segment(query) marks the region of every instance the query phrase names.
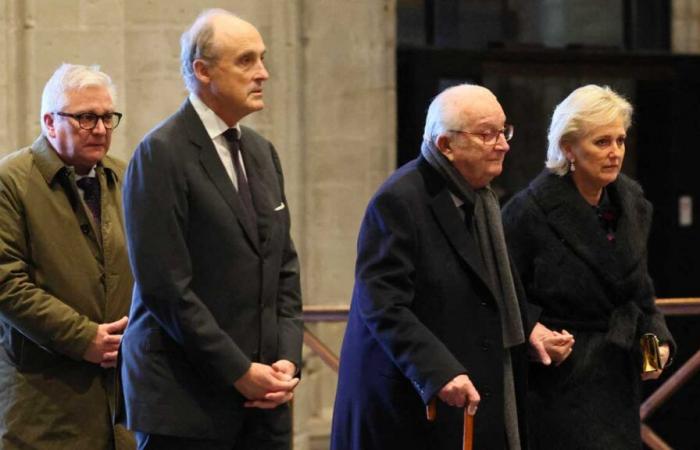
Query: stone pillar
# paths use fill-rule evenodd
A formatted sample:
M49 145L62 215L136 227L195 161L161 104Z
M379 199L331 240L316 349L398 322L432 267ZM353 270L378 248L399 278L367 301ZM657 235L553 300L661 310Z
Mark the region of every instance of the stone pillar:
M113 77L118 89L117 107L126 117L114 134L111 154L127 160L144 134L177 109L187 95L179 71L179 36L202 9L212 7L226 8L258 26L267 47L266 64L271 75L265 91L266 109L244 120L271 140L279 150L285 172L287 193L293 219L293 233L302 261L304 299L306 304L348 304L352 289L357 231L367 201L382 180L395 168L395 0L356 0L351 2L327 0L28 0L5 0L0 3L0 156L29 143L39 134L40 94L47 79L61 62L98 64ZM297 391L295 406L295 450L326 448L336 376L305 348L303 381ZM312 325L317 334L338 351L345 324Z
M695 54L700 53L700 3L694 0L673 0L672 5L672 21L671 25L672 43L672 51L675 53L682 53Z

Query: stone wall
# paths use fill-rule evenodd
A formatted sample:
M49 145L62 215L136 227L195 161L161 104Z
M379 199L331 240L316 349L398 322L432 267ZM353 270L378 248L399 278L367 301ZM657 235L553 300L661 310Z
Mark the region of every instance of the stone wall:
M395 166L395 0L239 0L217 1L193 0L1 0L0 5L0 156L32 142L39 133L40 95L46 80L61 62L98 64L113 77L118 89L117 107L126 117L113 137L112 154L127 160L146 131L175 111L187 94L179 74L179 36L204 7L224 7L258 26L268 48L266 62L271 76L265 92L266 109L245 120L273 142L279 150L285 170L287 191L293 218L293 232L302 261L304 298L307 304L348 304L352 286L356 236L361 217L370 195ZM295 405L296 449L324 448L336 380L335 375L305 348L305 371ZM344 325L312 325L314 331L338 351Z
M672 32L672 50L677 53L681 53L696 54L700 53L700 3L695 0L672 0L671 28Z

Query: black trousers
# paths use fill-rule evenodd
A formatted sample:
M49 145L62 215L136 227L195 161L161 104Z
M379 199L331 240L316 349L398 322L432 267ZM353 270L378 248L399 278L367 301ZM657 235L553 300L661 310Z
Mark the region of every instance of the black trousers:
M138 450L289 450L291 446L292 431L291 412L288 403L271 410L265 410L253 408L246 410L243 421L238 424L238 430L233 439L225 441L153 434L136 431Z

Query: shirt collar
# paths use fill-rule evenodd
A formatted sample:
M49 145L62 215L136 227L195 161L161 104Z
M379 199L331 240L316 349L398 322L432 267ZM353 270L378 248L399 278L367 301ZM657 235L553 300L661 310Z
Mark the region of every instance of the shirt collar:
M190 93L189 100L203 124L206 130L208 135L212 140L218 137L228 130L230 127L212 110L194 93ZM234 127L237 131L239 139L241 134L240 124L237 123Z

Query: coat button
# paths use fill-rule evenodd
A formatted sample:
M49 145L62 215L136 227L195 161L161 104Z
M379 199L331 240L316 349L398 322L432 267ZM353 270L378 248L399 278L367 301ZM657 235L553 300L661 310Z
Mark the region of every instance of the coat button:
M486 301L482 300L480 303L481 306L483 307L487 307L487 305L488 305Z
M81 224L83 225L80 225L80 230L81 228L82 233L86 235L89 234L90 229L89 225L85 224Z
M487 351L490 347L490 343L488 340L484 339L481 344L481 349L485 351Z

